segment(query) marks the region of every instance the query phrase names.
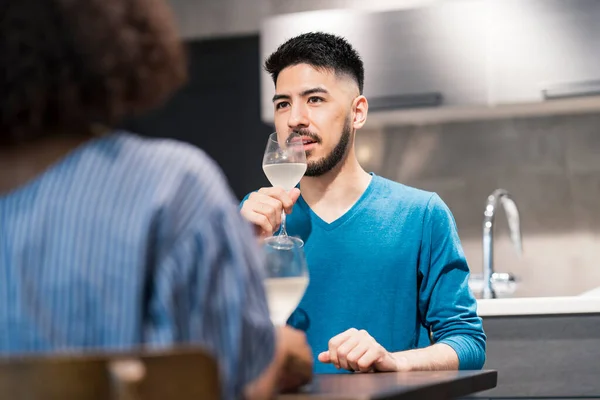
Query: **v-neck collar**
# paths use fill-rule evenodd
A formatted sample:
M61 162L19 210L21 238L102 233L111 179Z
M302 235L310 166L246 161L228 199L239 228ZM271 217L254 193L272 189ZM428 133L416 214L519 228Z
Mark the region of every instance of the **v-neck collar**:
M316 214L306 202L302 196L299 197L297 203L306 213L308 213L313 221L324 230L333 230L342 225L353 217L364 208L379 179L374 173L369 173L372 177L371 181L365 190L356 202L351 207L351 208L342 215L330 223L329 223L324 220L317 214Z

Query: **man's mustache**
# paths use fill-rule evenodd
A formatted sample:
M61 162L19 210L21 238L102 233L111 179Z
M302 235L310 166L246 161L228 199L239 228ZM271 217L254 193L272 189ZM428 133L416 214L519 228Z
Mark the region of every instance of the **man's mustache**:
M317 143L321 143L322 139L321 141L321 137L307 130L296 130L298 131L293 131L289 136L287 140L290 141L295 138L298 137L306 137L312 140Z

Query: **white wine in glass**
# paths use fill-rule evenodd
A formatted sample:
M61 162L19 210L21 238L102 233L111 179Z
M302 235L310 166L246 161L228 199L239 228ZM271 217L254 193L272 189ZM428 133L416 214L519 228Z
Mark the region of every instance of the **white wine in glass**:
M279 163L277 164L269 164L263 165L263 170L268 179L274 187L280 187L287 191L289 191L295 187L303 176L307 168L306 163Z
M268 140L263 159L263 170L270 183L275 187L280 187L287 191L293 189L300 181L306 171L307 167L306 155L303 144L301 140L289 140L289 138L279 138L276 132L270 135ZM281 226L277 240L273 240L271 244L280 248L288 248L293 246L293 240L288 237L285 225L285 211L282 211Z
M309 278L303 246L303 242L299 238L288 237L292 245L284 250L277 245L278 236L266 238L264 243L265 255L265 269L266 275L265 286L269 310L271 319L274 325L279 326L285 325L288 319L301 301L309 282Z

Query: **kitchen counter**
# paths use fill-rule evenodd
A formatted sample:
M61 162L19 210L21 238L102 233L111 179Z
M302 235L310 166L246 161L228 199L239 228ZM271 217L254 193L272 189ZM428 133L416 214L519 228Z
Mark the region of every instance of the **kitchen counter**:
M600 292L595 295L588 294L580 296L556 297L505 298L499 299L481 299L477 300L478 306L478 313L481 317L504 316L539 315L591 314L600 314Z

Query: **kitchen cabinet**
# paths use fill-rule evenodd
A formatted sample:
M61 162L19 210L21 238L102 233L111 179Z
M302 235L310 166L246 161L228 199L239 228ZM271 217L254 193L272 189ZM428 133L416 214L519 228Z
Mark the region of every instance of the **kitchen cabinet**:
M263 22L261 30L261 57L262 61L286 40L303 32L324 31L346 37L359 52L365 64L365 94L369 100L370 108L368 127L417 123L434 123L461 120L600 111L600 0L454 0L433 3L425 6L382 11L328 10L273 16ZM272 79L263 71L261 75L261 116L264 122L273 122L273 113L271 98L274 92Z
M372 110L391 108L404 108L435 106L462 106L483 105L487 102L486 68L486 37L480 33L485 30L486 3L478 0L468 1L447 2L434 6L378 13L371 16L378 21L374 25L376 30L371 32L376 49L373 62L369 65L368 73L373 77L367 83L365 93L370 100ZM385 98L390 100L391 104L386 104Z
M488 48L490 68L489 97L492 104L504 104L547 101L562 98L570 98L596 94L600 94L600 1L596 0L488 0L489 21L488 26Z

